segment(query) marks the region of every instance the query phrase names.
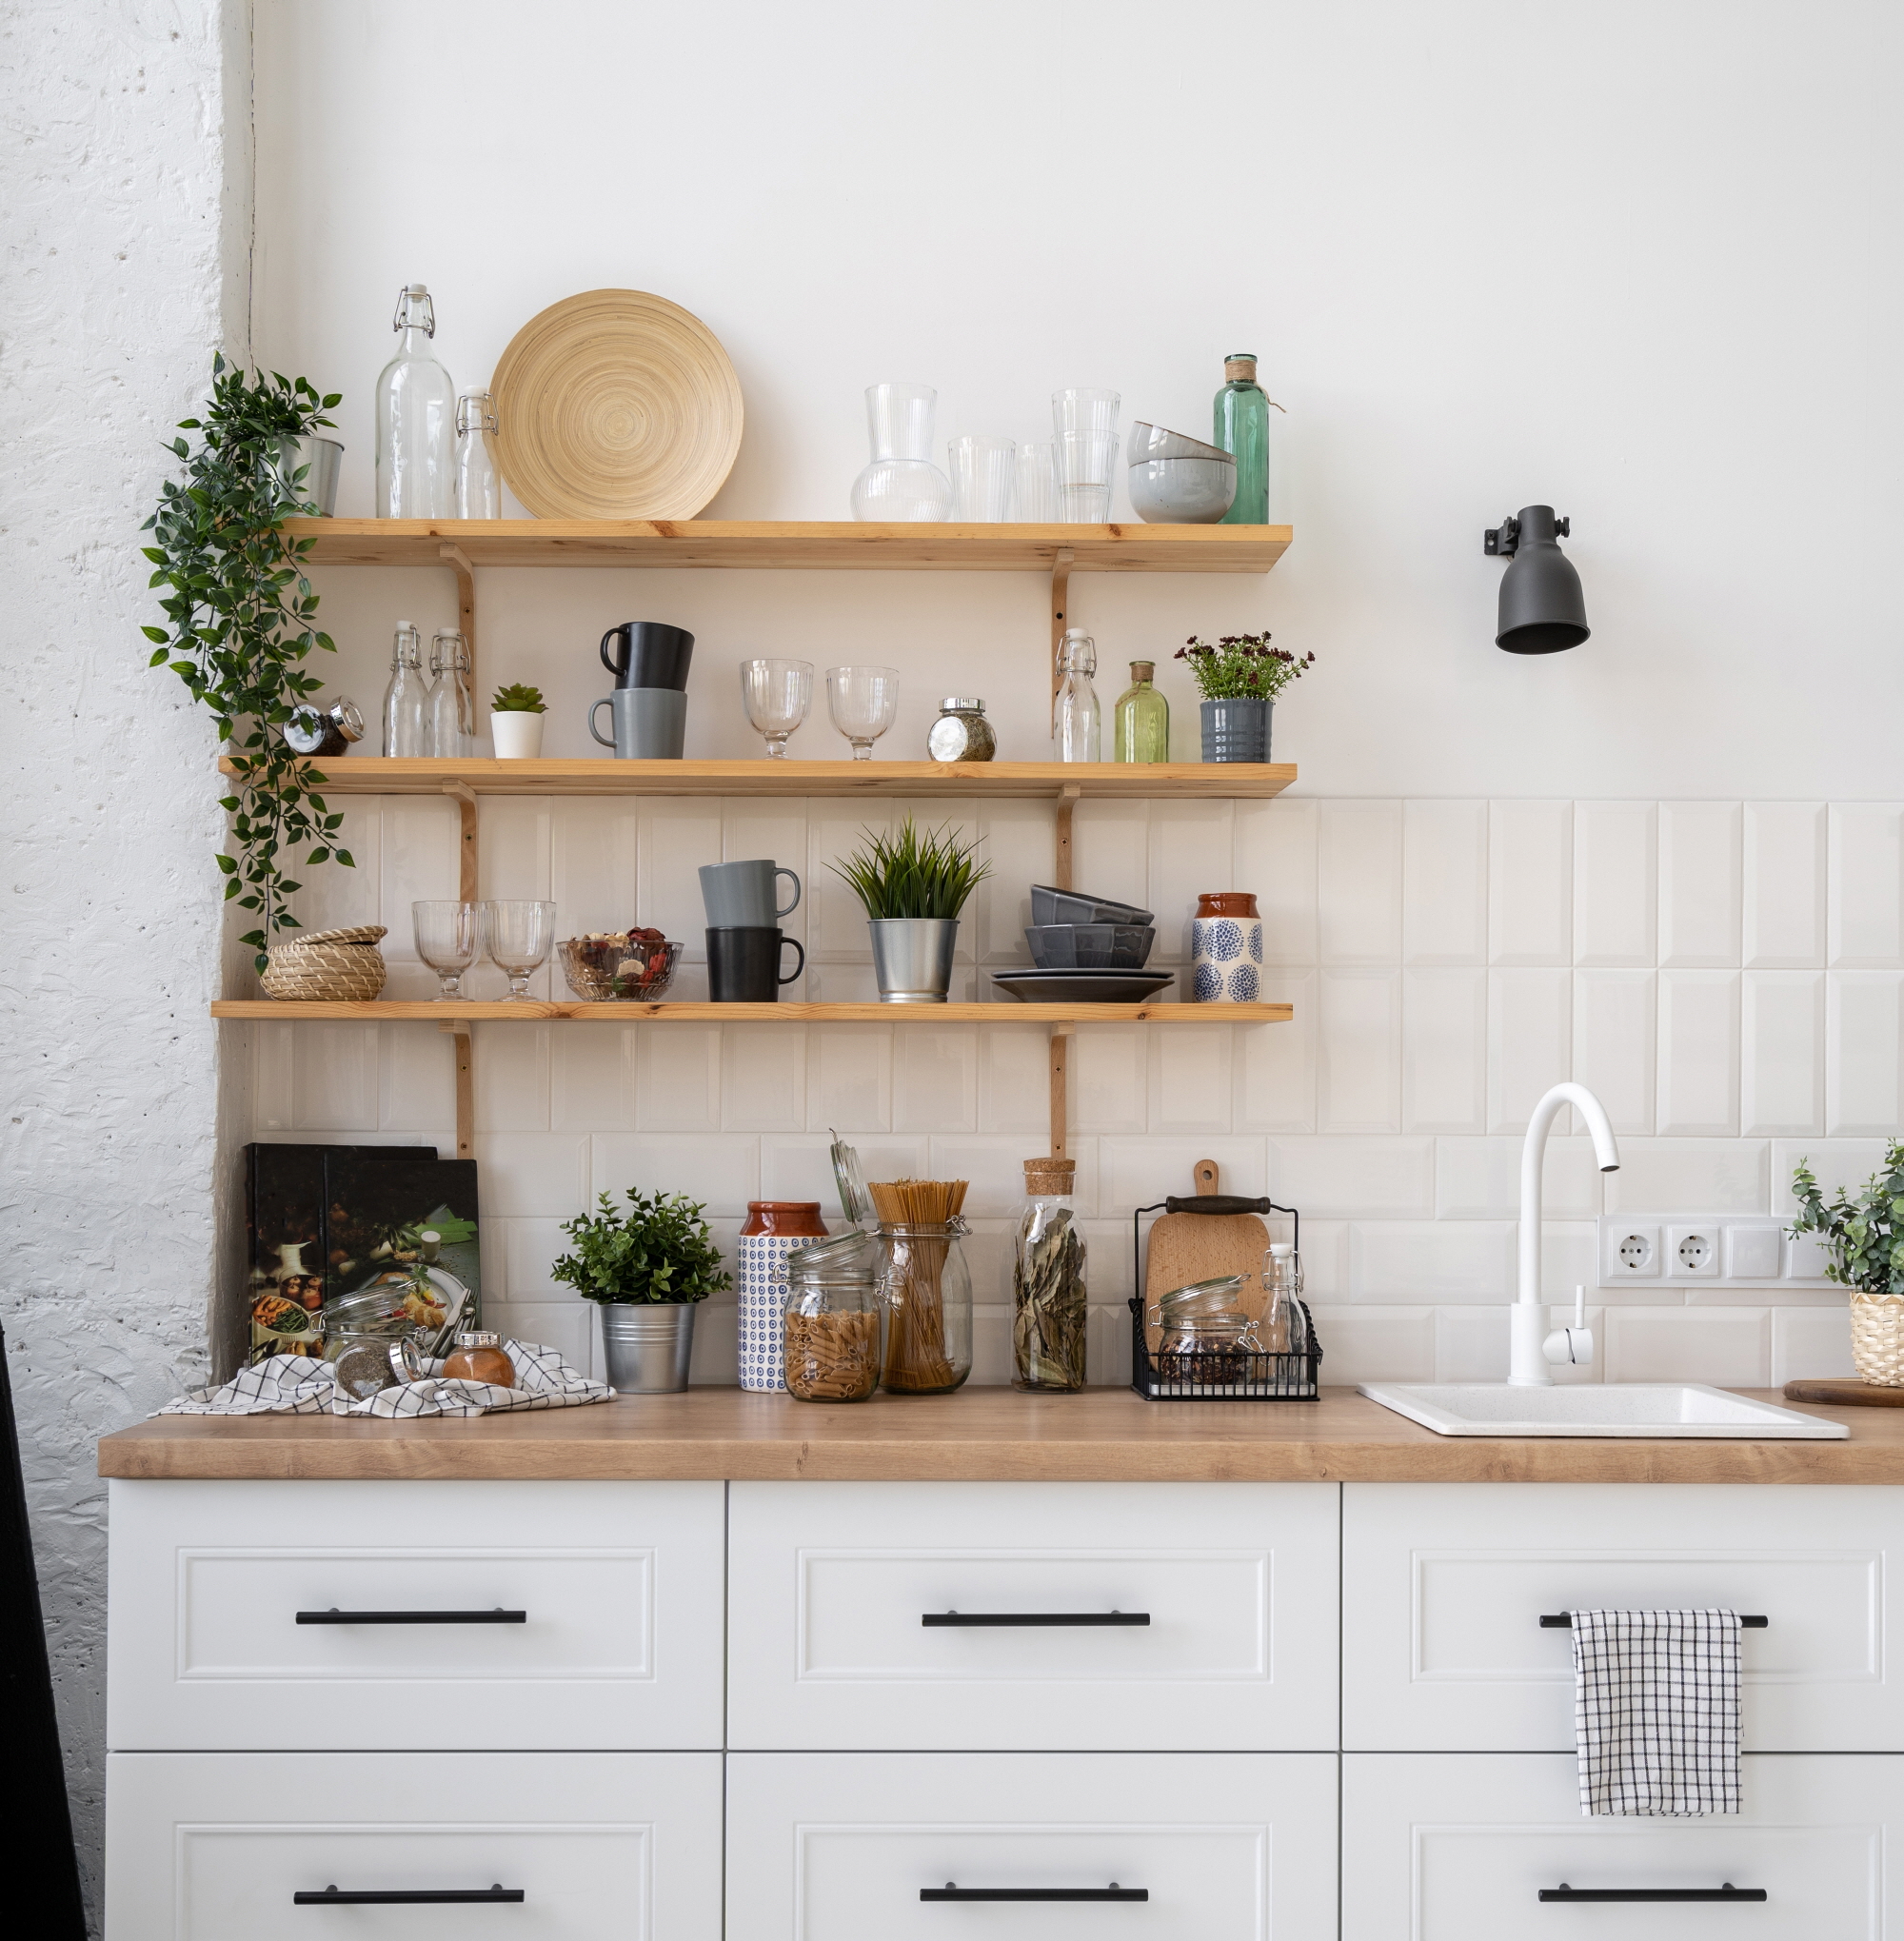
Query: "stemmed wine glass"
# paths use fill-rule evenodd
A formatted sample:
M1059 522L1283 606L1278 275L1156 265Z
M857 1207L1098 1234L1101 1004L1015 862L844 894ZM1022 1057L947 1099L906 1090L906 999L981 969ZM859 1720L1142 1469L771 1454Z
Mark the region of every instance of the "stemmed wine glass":
M898 671L881 667L838 667L826 671L829 709L835 727L850 741L855 761L870 761L873 743L890 727L895 718L899 692Z
M461 1000L460 978L476 957L482 943L478 903L468 901L431 900L412 902L414 941L418 957L440 976L441 987L436 1001Z
M742 662L739 673L747 722L766 739L768 758L785 760L788 736L803 723L811 705L814 669L811 664L794 660L760 659Z
M556 906L553 901L504 900L486 901L482 906L489 956L506 975L510 983L505 1001L528 1001L527 979L547 960L552 946Z

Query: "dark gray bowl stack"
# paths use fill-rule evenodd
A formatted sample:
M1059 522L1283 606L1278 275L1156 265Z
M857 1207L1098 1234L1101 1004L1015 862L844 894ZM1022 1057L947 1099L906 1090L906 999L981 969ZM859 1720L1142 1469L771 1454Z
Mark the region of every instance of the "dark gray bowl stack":
M1024 933L1035 967L1044 970L1142 970L1155 941L1154 913L1107 900L1044 886L1032 887L1033 923Z

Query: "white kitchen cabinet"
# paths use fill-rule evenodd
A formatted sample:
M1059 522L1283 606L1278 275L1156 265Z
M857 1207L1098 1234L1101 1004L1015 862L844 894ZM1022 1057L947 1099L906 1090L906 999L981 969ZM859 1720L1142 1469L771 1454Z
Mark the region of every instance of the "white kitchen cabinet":
M490 1934L517 1941L718 1941L721 1935L722 1760L719 1754L388 1753L113 1753L108 1769L106 1920L107 1941L256 1941L280 1934L324 1941L466 1941ZM502 1906L452 1903L297 1904L296 1893L486 1892L497 1888L523 1898ZM426 1719L396 1724L393 1737L427 1727Z
M729 1745L755 1748L1333 1750L1336 1743L1338 1490L1330 1484L875 1483L734 1483L730 1498Z
M248 1748L719 1748L723 1742L724 1486L718 1482L119 1481L110 1484L109 1744L116 1751ZM426 1622L390 1622L393 1613L422 1615ZM497 1613L522 1613L522 1621L487 1621Z
M1766 1629L1743 1632L1743 1744L1749 1752L1904 1752L1904 1622L1886 1598L1891 1562L1904 1566L1904 1490L1870 1486L1422 1485L1347 1485L1343 1519L1343 1747L1353 1750L1571 1751L1576 1740L1570 1632L1540 1627L1539 1616L1578 1608L1729 1608L1768 1617Z
M1550 1935L1560 1941L1693 1941L1707 1935L1767 1941L1899 1941L1904 1913L1885 1886L1890 1844L1904 1828L1904 1757L1757 1755L1744 1760L1742 1814L1687 1820L1581 1817L1572 1754L1348 1754L1343 1757L1342 1941L1521 1941ZM1726 1902L1647 1899L1541 1901L1541 1893L1711 1892L1727 1886L1766 1898Z
M1103 1941L1106 1935L1141 1935L1144 1941L1321 1941L1336 1934L1337 1758L1329 1754L1181 1755L735 1753L728 1760L727 1932L738 1941L898 1941L982 1936L1000 1941ZM1143 1902L1029 1898L1057 1891L1105 1894L1112 1887ZM1027 1898L921 1899L949 1891Z

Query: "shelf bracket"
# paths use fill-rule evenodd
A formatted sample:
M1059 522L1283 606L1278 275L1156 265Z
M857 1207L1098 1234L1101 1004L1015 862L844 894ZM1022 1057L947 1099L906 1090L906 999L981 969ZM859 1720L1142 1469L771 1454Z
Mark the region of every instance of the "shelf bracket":
M1053 886L1067 892L1073 888L1073 819L1075 807L1081 795L1081 788L1075 784L1065 784L1060 791L1056 813Z
M468 1020L445 1020L439 1025L440 1031L451 1037L455 1062L456 1158L473 1159L473 1122L474 1119L472 1026Z
M443 793L458 802L460 816L459 870L459 901L473 901L478 899L479 859L477 798L471 788L464 782L446 782L442 784Z
M1060 651L1067 624L1068 583L1075 558L1074 550L1069 547L1060 547L1054 552L1051 582L1051 694L1055 702L1061 679Z
M1053 1159L1061 1159L1067 1158L1068 1115L1068 1048L1076 1028L1070 1021L1051 1025L1049 1042L1049 1153Z
M475 692L477 658L476 611L473 564L462 548L450 542L442 542L439 546L439 556L453 568L457 582L459 623L469 655L470 664L469 672L471 692Z

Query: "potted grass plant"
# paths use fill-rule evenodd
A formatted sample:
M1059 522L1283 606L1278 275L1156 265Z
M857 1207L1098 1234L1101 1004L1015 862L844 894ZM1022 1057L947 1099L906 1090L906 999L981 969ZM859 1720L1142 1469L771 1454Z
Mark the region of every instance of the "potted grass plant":
M552 1263L550 1277L572 1287L600 1307L608 1382L624 1393L674 1393L687 1388L696 1304L733 1284L704 1217L704 1206L679 1194L645 1193L627 1188L628 1211L618 1213L608 1193L599 1195L598 1210L562 1224L576 1249Z
M1794 1170L1793 1192L1800 1210L1790 1229L1790 1235L1815 1234L1826 1251L1826 1277L1849 1290L1853 1357L1858 1376L1871 1386L1904 1388L1904 1140L1892 1139L1879 1169L1853 1196L1840 1186L1835 1198L1827 1202L1808 1163L1802 1162Z
M1200 690L1202 761L1266 763L1270 758L1272 712L1276 697L1315 661L1314 653L1301 657L1270 645L1270 634L1221 637L1214 646L1192 637L1175 657L1186 661Z
M828 865L848 883L866 909L881 1002L941 1003L947 1001L959 917L975 887L990 874L990 864L976 860L977 842L967 843L948 825L922 832L908 815L894 831L877 835L868 830L866 846L841 864Z

